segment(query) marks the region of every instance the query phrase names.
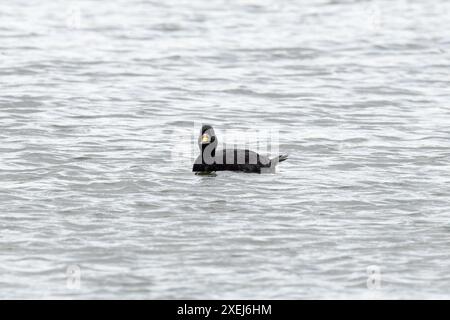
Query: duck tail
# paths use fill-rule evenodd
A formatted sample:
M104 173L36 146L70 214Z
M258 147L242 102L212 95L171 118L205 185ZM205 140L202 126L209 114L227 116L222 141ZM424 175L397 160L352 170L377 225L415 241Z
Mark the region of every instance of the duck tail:
M288 155L286 154L282 155L279 155L278 160L280 162L282 162L288 159Z
M288 155L286 154L282 155L279 155L279 156L272 159L271 158L271 162L272 166L274 163L275 165L288 159Z

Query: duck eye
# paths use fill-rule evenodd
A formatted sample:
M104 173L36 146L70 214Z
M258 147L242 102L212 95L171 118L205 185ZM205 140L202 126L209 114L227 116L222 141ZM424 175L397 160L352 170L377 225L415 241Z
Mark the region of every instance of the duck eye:
M210 136L207 134L203 134L201 138L201 142L204 143L209 143L210 141Z

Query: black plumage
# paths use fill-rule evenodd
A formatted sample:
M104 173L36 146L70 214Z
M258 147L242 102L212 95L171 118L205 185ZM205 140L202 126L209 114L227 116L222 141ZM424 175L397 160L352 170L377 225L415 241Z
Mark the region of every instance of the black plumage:
M255 152L245 149L230 149L216 150L218 141L213 128L209 125L203 125L198 139L198 143L201 153L197 158L193 166L193 172L201 173L202 172L227 171L239 171L252 173L275 172L275 167L278 163L287 159L287 155L281 155L272 159L270 159Z

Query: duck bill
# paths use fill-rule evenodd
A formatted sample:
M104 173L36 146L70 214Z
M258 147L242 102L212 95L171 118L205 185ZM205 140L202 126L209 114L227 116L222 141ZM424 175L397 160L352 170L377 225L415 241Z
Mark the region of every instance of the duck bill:
M203 134L201 138L201 143L204 144L208 144L210 141L210 136L207 134Z

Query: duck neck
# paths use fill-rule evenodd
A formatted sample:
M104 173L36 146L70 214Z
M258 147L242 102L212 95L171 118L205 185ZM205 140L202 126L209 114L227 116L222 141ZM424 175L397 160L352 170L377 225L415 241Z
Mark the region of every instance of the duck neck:
M213 164L215 160L215 156L216 146L213 144L206 144L201 146L201 152L202 160L202 164Z

